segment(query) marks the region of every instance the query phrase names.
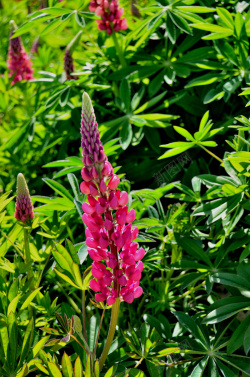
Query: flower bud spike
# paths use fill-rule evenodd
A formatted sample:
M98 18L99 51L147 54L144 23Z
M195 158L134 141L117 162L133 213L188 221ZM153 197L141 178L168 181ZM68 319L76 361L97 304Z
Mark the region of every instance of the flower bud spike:
M17 177L17 195L14 215L17 220L22 221L25 225L28 220L32 220L34 217L33 207L30 196L28 187L24 177L22 173L19 173Z
M30 58L26 52L22 44L21 38L20 36L13 38L12 37L17 27L13 19L10 23L10 29L11 27L9 42L8 58L7 63L9 72L9 76L13 78L12 79L11 85L13 85L17 82L24 80L24 81L28 81L33 79L33 73L32 64Z

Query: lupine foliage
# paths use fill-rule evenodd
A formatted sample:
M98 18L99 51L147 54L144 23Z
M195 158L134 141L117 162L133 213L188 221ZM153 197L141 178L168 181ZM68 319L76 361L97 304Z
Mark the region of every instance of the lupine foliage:
M250 6L247 1L183 0L131 0L5 1L0 2L1 17L0 85L0 376L107 377L250 377L250 298L249 165L250 161L249 68Z

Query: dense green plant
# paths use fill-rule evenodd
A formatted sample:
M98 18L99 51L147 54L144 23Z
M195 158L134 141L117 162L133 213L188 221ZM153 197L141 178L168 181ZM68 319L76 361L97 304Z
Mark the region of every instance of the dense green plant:
M0 2L1 14L0 86L0 374L7 377L33 375L102 377L186 377L244 377L250 375L249 359L250 339L250 299L249 166L250 160L249 141L250 121L248 113L249 97L249 60L250 8L245 1L183 0L138 1L137 5L127 0L122 1L129 29L110 36L96 27L97 16L88 9L89 1L72 0L66 1L20 1ZM102 371L99 364L110 326L110 307L96 302L89 286L91 267L82 220L82 205L88 197L80 191L80 172L83 166L79 134L83 90L92 97L105 153L121 180L119 189L129 193L129 206L137 212L135 224L140 231L137 241L146 250L142 280L143 294L135 304L124 303L120 306L115 335ZM20 36L27 53L39 35L38 49L32 55L34 80L12 84L7 67L9 23L12 18L19 25L14 37ZM14 218L16 177L21 172L27 178L36 217L25 225ZM77 35L77 43L72 51L74 70L71 81L67 79L63 67L64 51Z

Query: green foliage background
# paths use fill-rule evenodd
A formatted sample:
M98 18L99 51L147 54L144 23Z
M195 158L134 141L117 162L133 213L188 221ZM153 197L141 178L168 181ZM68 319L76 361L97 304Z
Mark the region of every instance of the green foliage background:
M48 340L39 328L56 327L55 312L66 313L68 317L82 314L78 290L85 291L84 281L72 281L59 254L76 263L81 273L91 264L86 250L81 205L86 198L79 190L81 162L80 137L81 101L83 90L89 94L93 102L105 151L122 180L121 187L130 193L130 204L137 212L136 224L140 230L139 241L146 249L143 283L144 295L132 305L122 304L119 320L120 327L107 362L108 376L165 376L218 377L249 376L250 322L248 313L250 305L249 228L249 102L250 63L249 48L250 26L250 9L247 1L182 0L138 1L139 15L132 14L129 0L122 2L129 29L116 34L116 40L97 30L94 14L88 13L88 1L77 0L60 2L49 0L47 9L40 9L40 2L26 0L6 2L2 0L1 9L0 72L0 194L0 290L0 375L11 376L14 372L18 377L33 373L67 376L66 367L80 358L85 368L89 363L76 341L69 344L52 343L39 352ZM9 23L13 18L19 27L15 36L21 35L25 49L29 52L35 39L39 37L38 53L32 56L35 78L30 82L11 85L7 67ZM36 218L32 225L30 240L33 276L27 275L31 265L25 264L22 258L23 242L23 228L13 219L16 176L20 171L26 176L35 208ZM65 48L80 30L84 30L73 54L77 79L67 81L62 67ZM87 305L88 338L93 348L101 311L95 308L88 290ZM106 314L97 351L98 357L107 332L110 317ZM16 339L18 350L12 348L10 339ZM29 350L41 339L40 345L29 355ZM71 357L62 359L64 348ZM16 325L17 337L11 338Z

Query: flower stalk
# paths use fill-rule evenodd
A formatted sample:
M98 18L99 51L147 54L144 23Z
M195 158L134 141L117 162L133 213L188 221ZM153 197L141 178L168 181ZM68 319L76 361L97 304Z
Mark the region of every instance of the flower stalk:
M119 312L120 302L118 298L117 298L112 308L111 316L110 325L106 342L101 356L99 362L99 366L101 372L102 369L108 354L110 348L113 341L114 336L118 318Z

